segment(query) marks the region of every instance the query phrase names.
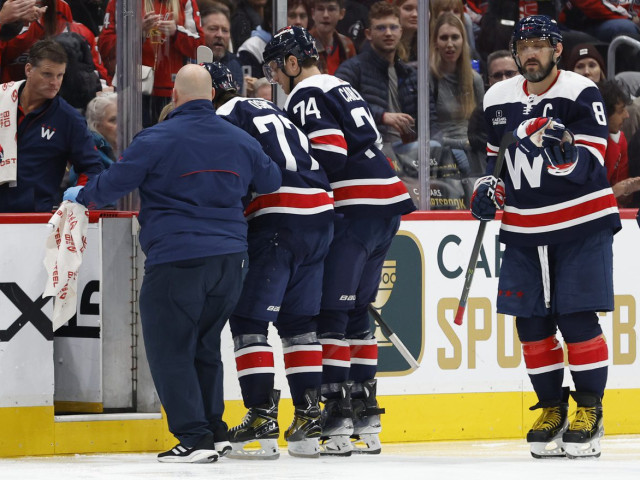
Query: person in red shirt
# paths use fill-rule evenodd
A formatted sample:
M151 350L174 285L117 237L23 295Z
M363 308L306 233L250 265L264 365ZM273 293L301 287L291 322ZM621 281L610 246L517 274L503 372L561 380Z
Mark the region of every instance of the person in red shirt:
M356 49L351 39L337 32L336 28L338 23L345 16L345 11L344 0L316 0L312 12L312 18L314 22L314 27L308 32L313 36L316 41L316 45L320 59L319 67L322 73L333 75L341 63L350 58L356 55Z
M640 190L640 177L629 177L629 167L627 145L627 140L624 133L621 129L623 122L630 116L626 108L631 102L629 97L617 82L609 80L600 83L599 88L604 101L609 129L609 134L605 158L605 166L607 170L607 177L612 187L615 197L620 207L630 206L633 193Z

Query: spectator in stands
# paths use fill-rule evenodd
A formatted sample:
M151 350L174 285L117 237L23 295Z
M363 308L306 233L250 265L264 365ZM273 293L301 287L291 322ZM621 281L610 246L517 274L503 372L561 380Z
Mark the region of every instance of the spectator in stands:
M87 125L93 137L95 146L101 158L102 163L105 169L116 161L117 139L117 95L114 93L107 93L95 97L88 103L85 114ZM69 186L76 186L78 177L72 166L69 176Z
M402 29L402 35L400 44L398 50L398 54L401 59L406 62L417 62L417 41L418 19L418 4L417 0L393 0L400 10L400 22Z
M238 91L242 91L244 82L242 70L242 66L236 55L229 51L230 35L230 20L225 10L216 4L206 4L200 13L205 43L213 52L213 60L221 63L228 67L231 72Z
M583 43L575 46L569 55L566 64L567 69L580 74L590 79L596 83L598 83L606 79L605 70L605 63L602 57L596 48L592 44Z
M466 39L466 31L459 17L451 12L445 12L439 16L431 32L429 61L430 69L429 75L430 97L430 127L431 139L441 145L451 147L459 172L464 177L469 176L470 164L464 149L468 147L467 131L469 118L475 109L482 106L484 91L483 81L480 75L472 69L468 43Z
M573 0L565 3L564 8L559 16L559 21L570 28L583 31L605 42L609 42L615 37L620 35L639 36L638 17L634 16L621 5L617 5L613 2L609 1L579 0Z
M629 116L626 108L631 102L629 97L619 84L614 80L600 82L599 87L605 106L608 122L609 134L605 158L605 166L607 170L607 176L619 206L622 207L631 206L633 192L640 191L640 177L629 178L629 168L627 139L621 129L623 123Z
M470 157L471 174L482 176L486 169L486 154L487 132L483 109L481 105L473 111L468 123L468 139L470 147ZM487 61L487 74L488 86L490 87L501 81L511 78L519 74L517 66L509 50L498 50L489 54Z
M333 75L336 71L341 63L350 58L356 55L356 49L351 39L337 32L336 28L338 23L345 15L344 0L315 0L312 12L312 17L314 24L309 33L314 37L320 60L318 65L322 73Z
M368 104L383 139L383 150L388 157L394 159L392 144L401 141L403 137L407 142L415 140L415 119L417 115L417 74L415 69L402 62L398 56L398 47L402 33L400 22L400 15L398 7L385 1L380 1L372 5L369 14L369 27L365 33L371 47L340 65L335 75L351 84L360 94Z
M85 184L87 176L100 173L103 169L99 155L95 148L93 139L82 116L62 98L58 94L65 73L67 58L64 48L53 40L42 40L35 43L30 50L25 68L26 80L4 85L0 92L0 115L3 127L0 131L1 156L3 160L0 164L0 213L17 212L51 212L60 201L59 188L69 161L81 176L79 184Z
M236 9L231 18L231 36L234 48L237 50L251 35L253 30L262 25L267 18L265 10L266 5L272 3L268 0L238 0Z
M173 80L179 69L191 58L195 58L197 47L204 44L204 35L201 28L198 6L194 0L144 0L143 5L143 13L142 34L144 39L142 50L142 64L154 70L154 78L153 89L150 95L142 95L143 126L147 127L156 123L162 108L171 101L171 93L173 89ZM109 0L103 29L98 43L102 57L112 59L115 66L116 38L115 11L117 0Z
M36 0L0 0L0 41L6 41L14 37L20 33L24 25L38 20L47 8L38 6ZM1 46L0 53L4 47Z
M357 52L360 52L366 42L365 39L365 29L369 28L368 19L369 9L372 3L376 3L368 0L345 0L345 15L338 23L336 27L337 31L351 39L355 46Z
M475 39L473 31L473 23L469 15L465 13L465 8L462 0L430 0L429 4L430 14L430 31L432 31L438 17L445 12L450 12L458 16L463 24L466 31L466 41L470 44L471 50L475 52Z
M247 97L262 98L267 100L272 101L272 85L265 77L258 79L253 83L253 89L247 92Z

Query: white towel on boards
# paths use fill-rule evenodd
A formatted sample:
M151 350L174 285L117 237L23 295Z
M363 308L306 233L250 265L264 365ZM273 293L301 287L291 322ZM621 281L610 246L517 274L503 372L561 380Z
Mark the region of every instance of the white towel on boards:
M8 183L10 187L15 187L17 183L17 121L18 91L24 80L17 82L9 82L0 85L0 184Z
M86 235L88 224L88 210L82 205L68 201L64 201L48 222L52 230L46 241L46 247L44 263L47 273L47 283L42 297L54 296L53 331L55 331L71 319L77 310L77 294L76 287L78 270L82 262L82 255L86 247Z

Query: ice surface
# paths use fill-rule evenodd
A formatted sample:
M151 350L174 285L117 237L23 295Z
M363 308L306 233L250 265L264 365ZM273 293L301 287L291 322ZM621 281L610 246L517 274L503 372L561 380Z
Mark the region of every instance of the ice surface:
M216 463L195 465L158 463L153 453L131 454L85 455L0 459L0 480L100 480L129 479L134 480L203 479L264 480L297 479L304 480L315 479L332 480L336 479L443 480L546 480L558 478L578 478L582 480L601 480L605 478L620 480L640 478L640 436L612 436L602 439L602 458L577 460L560 459L536 460L531 457L525 440L513 440L478 442L440 442L413 444L383 444L383 454L370 456L360 455L344 458L303 459L291 457L282 449L280 459L275 461L243 461L223 458Z

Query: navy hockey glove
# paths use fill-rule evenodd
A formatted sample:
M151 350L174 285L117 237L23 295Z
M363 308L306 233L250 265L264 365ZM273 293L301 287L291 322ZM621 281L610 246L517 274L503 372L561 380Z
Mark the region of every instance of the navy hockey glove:
M70 187L64 192L63 197L63 201L67 200L73 202L77 203L76 200L78 194L83 187L84 186L73 186L75 187Z
M545 117L539 117L523 121L513 133L517 140L516 146L529 157L535 157L540 154L541 149L561 144L566 130L564 126L559 120Z
M571 174L577 165L579 157L577 147L571 142L566 141L559 145L545 148L542 152L542 156L548 164L547 167L547 173L554 176L565 176Z
M486 176L480 178L475 182L473 194L471 198L471 212L474 217L482 221L489 221L494 219L497 208L502 208L504 204L505 191L504 182L500 179L493 176Z

